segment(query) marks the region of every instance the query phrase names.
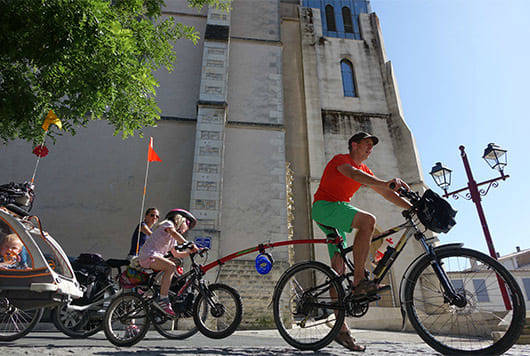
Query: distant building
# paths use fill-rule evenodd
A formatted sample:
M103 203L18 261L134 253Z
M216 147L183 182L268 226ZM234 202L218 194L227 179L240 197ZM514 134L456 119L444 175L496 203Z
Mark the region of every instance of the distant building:
M525 299L527 310L530 310L530 249L521 250L519 246L516 247L516 252L506 255L498 257L498 261L511 272L520 286L523 292Z

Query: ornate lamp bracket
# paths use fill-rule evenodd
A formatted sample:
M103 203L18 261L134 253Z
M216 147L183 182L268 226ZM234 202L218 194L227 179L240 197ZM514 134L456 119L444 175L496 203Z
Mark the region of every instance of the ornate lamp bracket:
M472 198L470 193L465 193L467 194L463 195L457 192L458 193L452 193L451 196L453 199L458 200L460 198L466 199L467 200L471 200Z
M489 183L487 188L485 189L487 190L481 189L479 191L480 195L483 196L487 195L487 194L491 187L496 188L499 186L498 182L494 181Z

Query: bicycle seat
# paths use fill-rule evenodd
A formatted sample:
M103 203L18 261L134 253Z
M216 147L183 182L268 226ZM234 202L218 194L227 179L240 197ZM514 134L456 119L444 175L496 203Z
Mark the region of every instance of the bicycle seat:
M337 229L335 227L329 226L320 223L316 223L319 225L324 228L328 230L329 230L333 231L329 233L326 235L328 238L335 238L340 236Z

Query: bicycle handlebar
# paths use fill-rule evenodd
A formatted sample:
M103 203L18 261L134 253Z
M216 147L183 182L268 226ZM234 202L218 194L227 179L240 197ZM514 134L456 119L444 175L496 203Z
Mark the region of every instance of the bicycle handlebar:
M174 248L178 251L183 251L187 249L191 249L191 247L194 243L189 241L189 242L186 243L181 245L178 245ZM206 248L199 248L199 252L195 253L198 254L202 257L203 257L204 253L205 253L210 249Z
M417 192L409 191L402 187L396 190L396 192L402 197L406 198L411 202L413 206L419 201L421 197L420 196ZM393 182L389 184L389 188L393 190L394 190L396 186L397 185Z

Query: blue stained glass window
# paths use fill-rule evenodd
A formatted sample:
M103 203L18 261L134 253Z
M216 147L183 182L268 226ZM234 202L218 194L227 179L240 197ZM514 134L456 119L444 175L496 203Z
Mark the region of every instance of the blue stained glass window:
M343 88L344 92L344 96L351 97L356 97L355 82L354 83L353 66L349 60L345 59L341 61L341 69Z
M335 21L334 10L333 6L329 5L326 5L325 9L325 13L327 26L327 30L329 31L336 32L336 25Z
M353 26L351 12L349 8L347 7L343 7L342 9L342 13L344 28L344 32L347 33L352 33L353 35Z
M477 297L478 301L481 302L488 302L490 301L486 284L484 279L473 279L473 283Z
M364 13L370 13L371 11L368 0L302 0L302 6L319 9L322 23L323 36L350 39L361 40L361 36L359 24L359 14Z

